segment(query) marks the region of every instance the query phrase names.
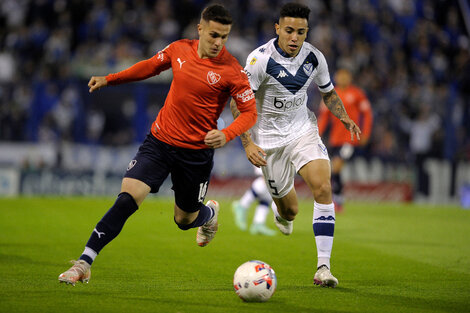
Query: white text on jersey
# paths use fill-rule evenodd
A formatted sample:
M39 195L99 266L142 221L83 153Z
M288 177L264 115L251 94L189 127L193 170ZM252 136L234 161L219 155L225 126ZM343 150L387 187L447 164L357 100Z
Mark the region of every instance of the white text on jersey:
M306 95L304 93L303 95L286 98L282 98L274 97L274 99L273 103L275 108L285 112L286 111L291 111L296 110L301 106L302 106L306 99Z

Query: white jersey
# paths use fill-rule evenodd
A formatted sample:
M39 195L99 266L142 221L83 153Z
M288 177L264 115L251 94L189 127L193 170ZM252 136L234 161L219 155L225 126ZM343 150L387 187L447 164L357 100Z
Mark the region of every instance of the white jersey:
M334 88L331 81L326 60L322 53L309 43L304 42L297 56L289 57L279 48L276 37L265 44L251 52L247 59L245 70L248 76L251 86L255 93L258 116L257 122L251 130L252 140L263 149L282 147L305 134L311 132L318 133L317 121L315 115L307 107L307 89L313 80L321 92L329 92Z

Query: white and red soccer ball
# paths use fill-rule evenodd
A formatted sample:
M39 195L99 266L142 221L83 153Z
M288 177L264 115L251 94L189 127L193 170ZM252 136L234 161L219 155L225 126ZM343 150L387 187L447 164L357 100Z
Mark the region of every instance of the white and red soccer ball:
M269 264L256 260L251 260L240 265L235 272L233 280L234 289L237 294L243 301L250 302L264 302L270 299L276 289L277 281L275 273Z

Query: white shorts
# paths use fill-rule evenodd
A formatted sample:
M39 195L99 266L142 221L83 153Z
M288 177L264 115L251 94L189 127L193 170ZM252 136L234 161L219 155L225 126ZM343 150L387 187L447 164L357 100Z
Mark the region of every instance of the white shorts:
M253 166L254 168L254 172L256 176L263 176L263 175L262 171L260 167Z
M328 152L319 135L317 134L308 133L296 140L283 147L265 150L266 154L266 159L267 165L261 168L267 185L273 198L283 198L294 186L294 181L295 175L304 165L313 160L322 159L329 160Z

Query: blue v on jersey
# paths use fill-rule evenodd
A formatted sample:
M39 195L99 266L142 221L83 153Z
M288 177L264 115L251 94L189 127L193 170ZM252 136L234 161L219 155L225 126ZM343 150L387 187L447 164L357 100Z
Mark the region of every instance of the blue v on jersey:
M304 42L297 56L289 57L280 49L277 43L277 37L251 52L247 59L245 70L248 76L250 84L255 93L258 116L257 122L251 130L252 140L263 149L275 148L284 146L307 133L318 132L316 116L307 108L307 89L313 81L318 87L320 91L325 93L330 91L334 88L331 81L326 60L322 53L309 43Z

